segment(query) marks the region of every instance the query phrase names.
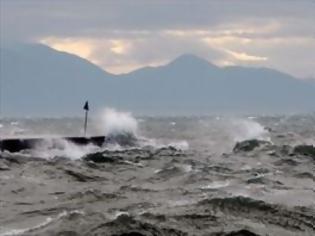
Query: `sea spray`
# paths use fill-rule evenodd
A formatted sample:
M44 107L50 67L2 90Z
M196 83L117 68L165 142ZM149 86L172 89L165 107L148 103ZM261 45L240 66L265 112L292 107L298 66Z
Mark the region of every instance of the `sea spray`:
M118 111L112 108L106 108L101 114L101 127L104 132L105 136L112 136L124 134L132 134L133 136L137 136L138 134L138 124L137 120L133 117L131 113Z
M137 120L133 117L131 113L127 112L118 111L112 108L105 108L100 114L98 119L100 128L103 132L106 137L106 144L109 145L118 144L121 146L136 146L139 137L138 130L138 124Z
M179 150L187 150L189 146L188 142L184 140L158 139L141 136L139 129L138 120L129 112L118 111L112 108L107 108L102 111L94 121L93 124L97 128L99 135L106 135L106 142L101 148L92 144L86 145L78 145L62 138L58 139L55 137L45 136L42 141L37 144L33 149L22 151L19 155L43 158L44 159L52 159L56 157L61 157L76 160L80 159L88 154L100 152L107 150L108 151L122 150L136 148L150 147L154 149L159 149L165 147L173 147Z
M146 121L143 119L137 119L129 112L119 111L113 108L107 108L100 112L97 118L98 128L102 130L107 138L108 142L105 148L113 150L114 149L125 149L129 147L140 147L150 146L154 148L158 148L167 147L171 146L177 149L183 150L187 150L189 146L188 142L184 140L172 140L166 139L166 140L151 138L146 137L141 134L141 130L138 123L143 123Z
M266 130L264 126L257 122L251 119L233 119L229 124L230 134L234 142L245 141L243 140L253 139L257 139L261 140L270 141L270 136L268 130Z
M77 145L69 141L62 139L44 139L42 142L38 143L34 149L30 150L31 154L31 156L40 157L46 159L50 159L56 157L65 157L70 159L75 160L79 159L89 153L96 152L100 148L92 144L86 145Z

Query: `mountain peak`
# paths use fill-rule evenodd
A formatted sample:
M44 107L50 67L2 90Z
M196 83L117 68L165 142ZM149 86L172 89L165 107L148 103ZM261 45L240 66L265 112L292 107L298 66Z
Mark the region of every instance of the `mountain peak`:
M169 65L175 66L192 67L197 67L195 66L202 67L217 67L215 66L205 59L200 57L193 54L184 54L179 56L169 63Z

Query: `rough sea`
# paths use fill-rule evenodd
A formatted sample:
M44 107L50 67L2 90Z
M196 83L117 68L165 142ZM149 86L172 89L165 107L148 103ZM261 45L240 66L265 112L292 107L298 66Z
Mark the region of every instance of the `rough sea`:
M235 236L274 235L280 236L315 235L315 154L298 152L294 149L299 145L315 145L315 115L261 116L155 117L133 117L129 114L108 110L101 119L89 120L88 135L129 135L135 139L130 145L122 146L113 142L100 147L91 145L83 147L61 140L57 143L49 142L49 137L82 135L83 119L75 118L43 119L5 119L0 121L0 137L26 137L35 136L46 137L47 141L31 150L26 150L19 153L0 152L0 236L19 235L61 235L65 236L86 235L130 236L191 235Z

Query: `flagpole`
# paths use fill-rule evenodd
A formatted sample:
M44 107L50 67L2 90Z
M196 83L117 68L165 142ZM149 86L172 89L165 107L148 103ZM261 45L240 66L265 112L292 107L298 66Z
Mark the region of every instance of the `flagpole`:
M86 136L87 132L87 128L88 116L89 106L88 101L86 101L84 106L83 108L85 111L85 115L84 130L84 136Z
M86 136L87 130L87 126L88 114L88 110L86 110L85 113L85 117L84 130L84 136Z

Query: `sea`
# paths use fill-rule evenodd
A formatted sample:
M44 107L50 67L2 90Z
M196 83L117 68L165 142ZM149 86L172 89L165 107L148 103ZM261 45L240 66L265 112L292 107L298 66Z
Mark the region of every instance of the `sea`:
M25 235L33 236L46 235L74 236L79 235L140 236L196 235L231 236L277 235L282 236L315 235L315 156L295 153L292 150L299 145L315 145L315 114L240 116L227 116L135 117L128 113L108 109L100 116L89 119L87 135L104 135L114 137L125 135L132 138L130 144L122 145L118 142L105 143L101 148L93 145L79 146L64 140L50 141L54 137L79 136L83 134L84 118L23 118L17 119L7 118L0 121L0 138L35 137L43 137L45 141L30 150L24 150L18 153L0 152L0 236ZM237 144L245 145L248 140L256 141L256 146L248 148L237 148Z

